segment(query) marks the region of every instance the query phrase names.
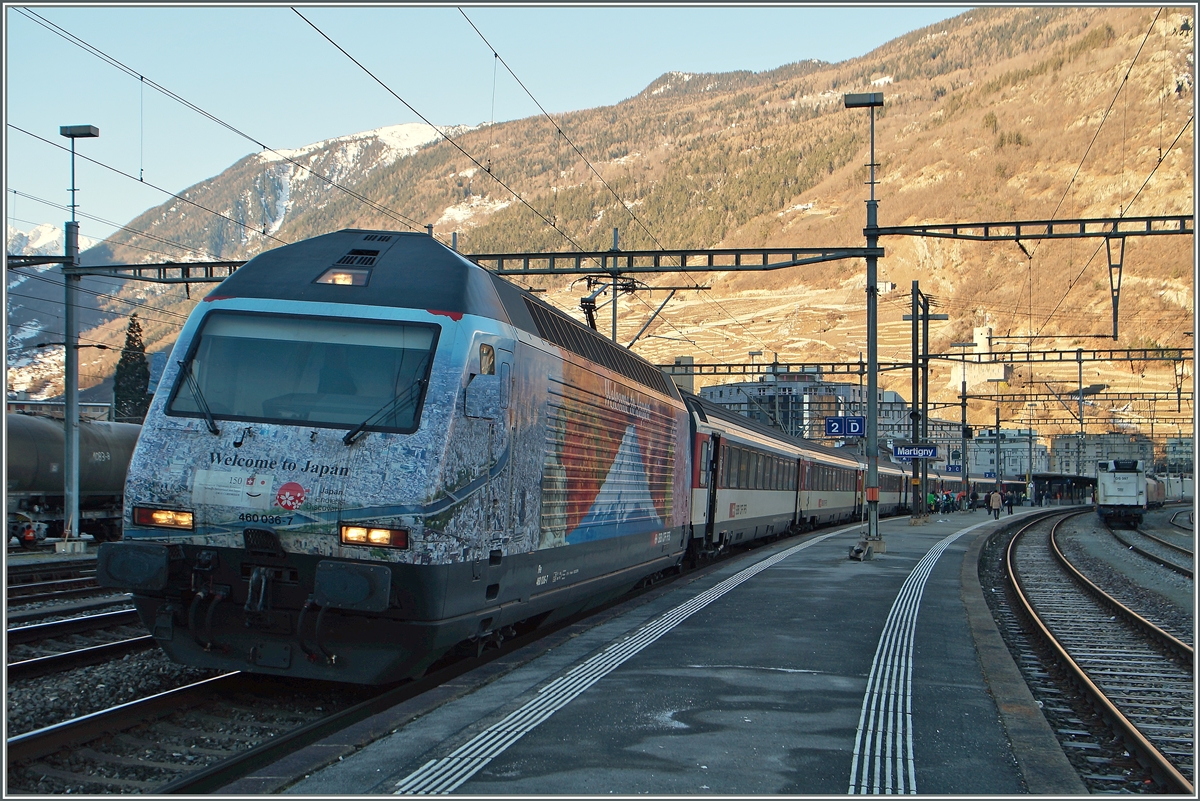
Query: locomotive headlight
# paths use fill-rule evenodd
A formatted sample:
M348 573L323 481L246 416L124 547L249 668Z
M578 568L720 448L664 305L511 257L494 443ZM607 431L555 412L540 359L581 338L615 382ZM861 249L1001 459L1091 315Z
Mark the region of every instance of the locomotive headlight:
M367 529L363 527L353 526L342 526L341 530L342 534L342 541L352 543L365 543L367 540Z
M156 509L135 506L133 510L133 519L135 524L156 527L192 530L193 526L193 513L189 511L176 510Z
M398 548L408 548L408 530L402 528L396 529L356 526L341 526L341 539L343 543L352 544L367 544Z

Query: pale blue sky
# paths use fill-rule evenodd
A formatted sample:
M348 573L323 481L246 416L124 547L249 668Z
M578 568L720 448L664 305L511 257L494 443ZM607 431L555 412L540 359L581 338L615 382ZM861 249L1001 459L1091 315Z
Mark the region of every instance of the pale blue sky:
M40 221L60 225L70 213L13 193L69 204L70 155L12 128L16 126L58 144L70 146L57 132L60 125L89 123L100 128L100 139L78 141L78 152L174 192L217 174L256 148L252 143L153 90L21 13L26 8L271 148L286 148L418 119L286 6L171 7L5 6L5 219L23 230ZM486 5L461 7L547 111L554 113L613 104L636 94L665 72L762 71L810 58L834 63L862 55L896 37L967 11L958 6L634 6L560 7ZM496 74L493 117L493 55L456 6L364 6L298 6L301 12L429 120L441 126L525 118L539 111L501 65ZM79 210L122 224L168 198L163 193L78 159ZM81 218L81 234L101 238L113 227Z

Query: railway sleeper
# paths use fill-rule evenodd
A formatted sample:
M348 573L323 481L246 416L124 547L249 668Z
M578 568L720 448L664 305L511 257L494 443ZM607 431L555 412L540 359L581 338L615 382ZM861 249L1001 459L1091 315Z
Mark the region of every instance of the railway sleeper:
M94 774L81 774L56 768L40 763L36 763L26 768L31 774L54 778L62 781L84 786L96 785L146 791L152 791L160 787L162 783L105 776Z

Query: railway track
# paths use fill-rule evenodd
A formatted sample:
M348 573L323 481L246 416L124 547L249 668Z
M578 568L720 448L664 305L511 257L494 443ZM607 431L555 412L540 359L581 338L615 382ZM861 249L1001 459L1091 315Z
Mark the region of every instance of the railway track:
M1065 515L1053 523L1032 523L1014 536L1005 552L1006 569L1021 610L1102 717L1115 729L1124 744L1169 792L1193 794L1194 776L1194 695L1191 647L1154 626L1110 597L1071 566L1055 543L1057 526L1074 515Z
M7 676L10 681L32 678L88 665L99 664L136 651L156 647L153 638L145 634L136 610L124 610L69 618L52 622L7 628L8 651Z
M7 598L9 605L35 603L84 597L113 591L98 586L96 579L96 559L92 558L59 560L29 564L9 564L7 570Z
M7 742L8 788L16 793L210 793L336 731L448 682L495 659L502 658L535 641L646 594L665 591L680 576L696 577L720 566L726 559L719 558L660 581L647 581L642 588L592 610L569 617L552 626L523 633L488 649L447 655L423 677L384 689L238 673L226 674L12 737ZM332 692L341 692L339 699L325 698Z
M1174 513L1169 520L1170 525L1173 525L1190 533L1194 533L1194 512L1190 509L1184 509ZM1188 517L1188 522L1186 525L1178 522L1176 518L1186 513Z
M1133 531L1136 536L1123 536L1105 521L1104 525L1111 535L1129 549L1142 556L1168 569L1190 578L1194 578L1192 563L1194 554L1192 550L1140 530Z
M321 727L348 725L343 718L347 710L361 707L363 696L379 697L378 689L229 673L10 738L7 742L8 790L16 793L78 792L99 793L126 792L154 793L193 792L203 776L217 776L247 760L280 753L280 745L292 745L302 732Z
M7 741L8 788L17 793L210 793L319 739L446 683L497 658L501 658L553 632L599 612L610 605L571 617L545 630L536 630L469 657L446 657L423 678L381 688L238 673L226 674L13 737Z

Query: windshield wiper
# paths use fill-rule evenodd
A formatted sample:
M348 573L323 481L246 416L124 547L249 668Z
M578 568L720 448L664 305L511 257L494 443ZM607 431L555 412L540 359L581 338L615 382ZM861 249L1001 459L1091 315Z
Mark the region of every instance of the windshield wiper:
M220 433L213 416L205 400L197 382L191 370L191 362L186 363L179 361L178 362L199 409L203 414L210 432L215 435L219 435Z
M343 437L343 442L348 446L352 445L358 436L375 419L401 409L415 402L426 383L426 379L422 378L412 385L403 393L395 397L353 429Z

